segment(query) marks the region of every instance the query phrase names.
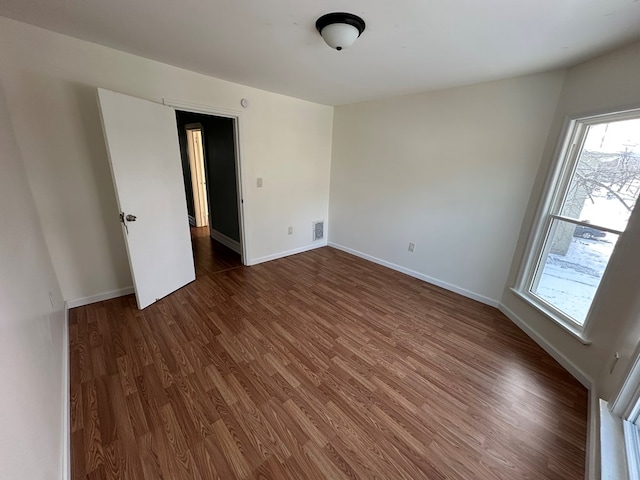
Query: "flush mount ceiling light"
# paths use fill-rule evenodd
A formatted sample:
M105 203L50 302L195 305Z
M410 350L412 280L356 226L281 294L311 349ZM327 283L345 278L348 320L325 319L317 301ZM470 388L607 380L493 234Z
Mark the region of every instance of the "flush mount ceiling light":
M341 12L325 14L317 20L316 25L317 30L329 46L339 51L352 45L365 29L365 23L363 19L355 15Z

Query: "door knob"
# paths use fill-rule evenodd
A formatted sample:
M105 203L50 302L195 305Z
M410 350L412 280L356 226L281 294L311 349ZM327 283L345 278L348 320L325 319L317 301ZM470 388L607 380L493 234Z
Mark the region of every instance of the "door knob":
M127 220L125 221L131 222L136 221L137 217L135 215L127 214L125 218Z

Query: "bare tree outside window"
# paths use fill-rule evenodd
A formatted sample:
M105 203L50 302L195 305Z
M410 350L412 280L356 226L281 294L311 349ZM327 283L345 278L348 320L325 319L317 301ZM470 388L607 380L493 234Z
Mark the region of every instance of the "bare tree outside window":
M580 325L584 323L603 274L619 236L625 229L640 192L640 118L589 125L586 129L578 155L559 202L550 213L549 229L530 286L529 291Z

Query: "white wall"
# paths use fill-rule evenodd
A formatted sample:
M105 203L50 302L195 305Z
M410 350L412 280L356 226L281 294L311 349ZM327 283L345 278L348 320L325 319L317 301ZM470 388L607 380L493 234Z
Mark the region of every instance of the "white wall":
M627 231L620 240L614 256L602 282L599 306L590 323L592 345L584 346L580 342L514 295L508 288L514 285L525 245L533 220L564 120L568 116L609 111L630 106L640 107L640 44L635 44L577 66L568 70L551 131L544 150L543 159L530 200L502 303L523 321L546 342L563 355L587 376L595 381L599 396L610 401L627 369L632 353L640 338L640 283L638 275L640 271L640 213L637 209ZM613 355L617 351L622 354L613 375L608 375Z
M2 392L0 396L0 479L57 479L61 477L63 385L63 302L44 239L26 175L15 140L6 105L4 93L0 87L0 226L0 325L0 379ZM51 292L55 307L50 304L49 292Z
M247 250L249 262L310 245L312 220L327 218L331 153L332 108L223 81L9 20L0 17L0 80L5 88L8 106L42 223L45 237L65 300L73 300L129 287L131 281L95 98L96 86L160 102L165 98L241 111L240 98L247 98L251 106L242 112L242 150ZM256 177L264 177L264 188L256 189ZM287 226L293 226L294 235L287 235Z
M497 304L502 294L521 224L561 87L564 72L553 72L446 90L336 107L334 118L330 205L330 242L399 266L488 303ZM409 241L416 244L414 253L407 252Z

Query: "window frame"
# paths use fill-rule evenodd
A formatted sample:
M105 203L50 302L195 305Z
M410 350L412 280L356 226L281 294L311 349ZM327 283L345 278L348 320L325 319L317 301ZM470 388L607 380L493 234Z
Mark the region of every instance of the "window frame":
M622 385L614 399L608 406L610 413L623 432L624 450L624 460L628 480L640 480L640 364L640 344L638 344L632 354L633 361L627 372Z
M584 321L582 325L540 297L530 291L538 267L544 253L548 233L554 220L570 222L576 225L588 225L620 236L623 232L590 224L561 216L561 208L575 169L590 126L599 124L640 118L640 107L618 109L592 114L566 117L553 154L552 161L532 223L529 237L527 241L515 284L511 291L583 343L590 344L588 337L592 314L601 294L601 284L597 289ZM611 266L612 253L602 276L603 280Z

